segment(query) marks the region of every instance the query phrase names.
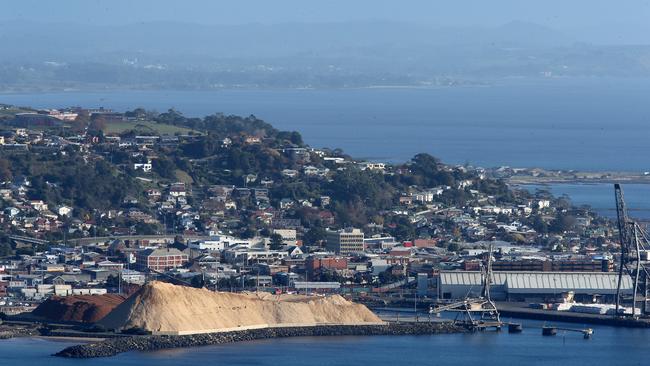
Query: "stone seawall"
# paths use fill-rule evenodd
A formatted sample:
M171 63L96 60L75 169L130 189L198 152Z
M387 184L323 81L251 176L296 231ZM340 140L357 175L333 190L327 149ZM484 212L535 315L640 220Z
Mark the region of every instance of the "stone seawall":
M166 349L202 346L263 339L286 337L313 336L343 336L398 335L422 335L465 332L465 329L454 325L449 322L436 322L432 323L388 323L384 325L337 325L297 327L271 328L177 336L138 336L108 339L101 342L72 346L65 349L55 354L55 356L71 358L84 358L107 357L130 351L152 351Z

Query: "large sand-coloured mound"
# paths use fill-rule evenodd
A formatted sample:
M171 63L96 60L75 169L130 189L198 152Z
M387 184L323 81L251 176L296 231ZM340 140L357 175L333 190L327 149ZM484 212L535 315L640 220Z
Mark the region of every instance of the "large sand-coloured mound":
M239 293L215 292L205 289L199 289L160 282L150 282L112 311L98 323L109 329L120 329L141 328L157 334L188 334L283 326L304 326L330 324L360 325L383 323L378 317L363 305L351 302L338 295L328 296L274 295L266 293Z

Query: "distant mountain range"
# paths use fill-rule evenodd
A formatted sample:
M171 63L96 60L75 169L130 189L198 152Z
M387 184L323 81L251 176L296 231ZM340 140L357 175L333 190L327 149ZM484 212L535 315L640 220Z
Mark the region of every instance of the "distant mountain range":
M484 82L489 79L510 77L624 76L650 76L650 46L608 46L587 44L547 27L523 22L513 22L497 27L445 27L381 21L307 24L293 23L273 25L254 24L230 26L217 26L164 22L145 23L119 26L97 26L62 23L10 22L0 23L0 90L101 87L166 88L274 87L340 87L386 85L431 85Z

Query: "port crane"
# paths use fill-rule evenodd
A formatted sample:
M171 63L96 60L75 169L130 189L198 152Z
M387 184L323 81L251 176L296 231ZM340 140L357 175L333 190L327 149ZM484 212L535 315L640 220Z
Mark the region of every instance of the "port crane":
M617 228L619 233L620 249L620 259L618 269L618 279L616 297L616 310L614 316L619 317L631 317L635 318L641 315L647 315L650 310L649 305L648 286L650 283L650 276L647 259L648 249L650 249L650 243L647 232L636 222L629 218L622 188L620 184L614 184L617 218ZM633 282L632 311L630 314L620 311L622 296L621 285L624 276L630 276ZM636 307L640 301L640 307Z
M452 303L431 308L428 313L438 315L443 312L457 312L454 323L471 327L472 329L481 330L488 328L500 329L503 324L500 318L499 312L490 294L490 286L493 282L492 262L493 250L493 246L490 244L486 260L482 265L481 272L481 283L482 287L481 296L476 298L467 297L463 300Z

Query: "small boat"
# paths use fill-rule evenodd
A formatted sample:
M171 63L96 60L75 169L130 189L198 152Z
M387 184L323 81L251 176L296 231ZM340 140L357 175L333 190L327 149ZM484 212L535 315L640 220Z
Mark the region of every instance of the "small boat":
M511 333L520 333L523 331L523 327L521 323L509 323L508 326L508 332Z
M542 329L542 335L545 336L555 336L557 333L557 328L553 327L545 326Z

